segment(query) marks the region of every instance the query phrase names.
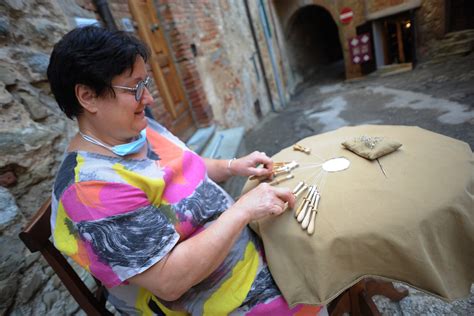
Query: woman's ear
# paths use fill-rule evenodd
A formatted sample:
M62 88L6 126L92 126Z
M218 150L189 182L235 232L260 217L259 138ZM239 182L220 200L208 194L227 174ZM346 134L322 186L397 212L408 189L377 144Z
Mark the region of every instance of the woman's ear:
M84 110L89 112L92 113L96 113L98 109L96 104L97 98L96 94L94 90L88 86L83 84L76 84L75 87L75 91L76 97L79 102L84 109Z

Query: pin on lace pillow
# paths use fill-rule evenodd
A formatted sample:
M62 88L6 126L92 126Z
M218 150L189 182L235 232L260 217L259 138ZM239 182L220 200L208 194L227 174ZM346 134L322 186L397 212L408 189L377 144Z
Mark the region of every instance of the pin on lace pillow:
M370 160L374 160L380 157L391 153L403 145L401 143L381 137L360 136L343 142L342 145L349 150L360 156Z

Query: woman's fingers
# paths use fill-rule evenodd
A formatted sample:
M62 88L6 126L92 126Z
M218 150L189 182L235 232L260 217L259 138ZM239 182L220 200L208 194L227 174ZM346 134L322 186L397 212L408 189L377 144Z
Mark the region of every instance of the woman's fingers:
M236 202L236 206L244 210L250 215L251 220L257 220L269 215L278 216L288 209L287 205L294 207L295 198L290 189L286 188L277 188L265 183L261 183L255 188L244 195Z
M281 188L273 187L265 183L260 185L263 191L262 193L267 195L269 199L268 202L270 205L269 209L271 209L271 215L278 215L282 213L287 209L287 205L293 208L295 203L295 198L293 194L290 189L286 188Z
M264 152L259 152L259 158L258 156L259 161L256 163L262 164L264 165L264 169L268 170L270 173L273 169L273 162L271 158L267 156Z
M250 175L261 176L270 176L273 170L273 162L270 157L269 157L263 152L256 151L246 157L250 158L249 159L248 171Z
M281 200L283 204L286 203L288 203L289 207L292 208L294 207L295 201L295 197L291 190L287 188L274 188L276 196ZM283 208L285 209L284 205Z
M232 164L234 171L235 175L248 176L258 176L256 177L265 176L270 176L273 170L273 161L263 152L256 151L246 156L242 157L238 159Z
M263 168L250 167L248 170L252 176L253 175L254 175L258 177L263 176L270 176L272 172L272 170L271 169Z

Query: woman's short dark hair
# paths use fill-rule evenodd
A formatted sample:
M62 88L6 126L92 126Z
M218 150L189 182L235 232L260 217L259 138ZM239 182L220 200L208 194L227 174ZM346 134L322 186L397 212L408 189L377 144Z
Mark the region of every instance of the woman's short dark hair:
M132 70L137 57L140 56L146 61L149 55L148 47L136 38L122 31L112 31L96 26L87 26L74 29L68 33L54 46L47 72L48 79L53 93L60 108L71 119L78 116L83 110L75 94L75 84L83 84L93 89L98 96L108 93L115 95L110 83L113 78L127 70Z

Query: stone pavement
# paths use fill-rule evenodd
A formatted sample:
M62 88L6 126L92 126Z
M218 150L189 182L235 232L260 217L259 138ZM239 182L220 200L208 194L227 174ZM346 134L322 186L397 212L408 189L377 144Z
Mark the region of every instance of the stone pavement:
M302 138L348 125L372 124L414 125L462 140L474 147L474 53L468 56L452 59L443 63L433 64L428 63L420 65L412 71L385 77L373 75L357 81L345 82L327 82L323 80L303 84L284 110L267 115L260 124L246 134L245 140L247 151L258 150L273 154Z
M246 134L245 143L247 151L259 150L271 155L305 137L332 130L342 126L368 124L414 125L465 141L474 149L474 53L467 56L453 58L436 63L427 63L419 65L412 71L389 76L374 74L357 81L345 82L329 81L319 78L301 85L287 107L277 113L271 113L257 126ZM402 284L396 285L409 288L410 295L398 303L393 303L382 297L376 298L376 303L384 315L474 315L474 285L471 289L471 295L466 299L448 303Z

